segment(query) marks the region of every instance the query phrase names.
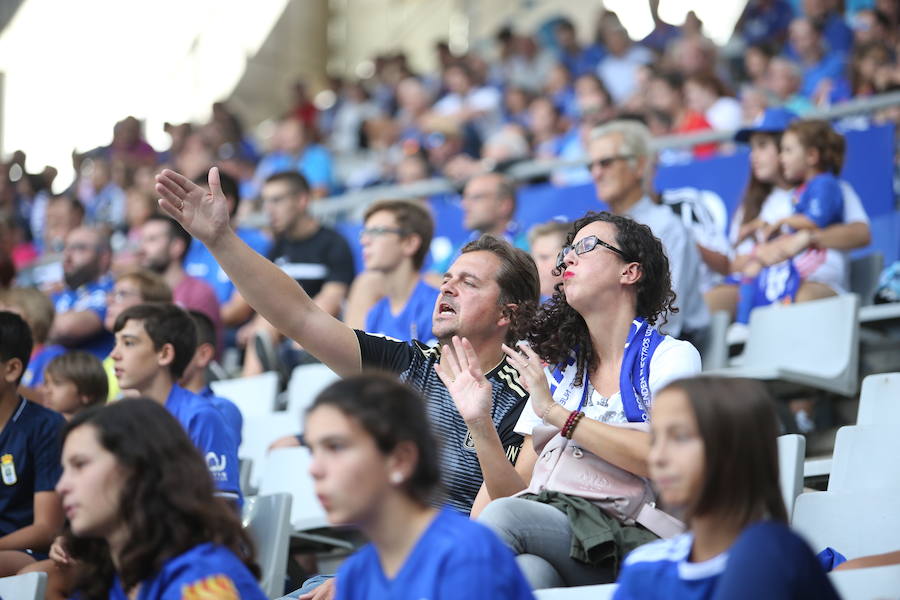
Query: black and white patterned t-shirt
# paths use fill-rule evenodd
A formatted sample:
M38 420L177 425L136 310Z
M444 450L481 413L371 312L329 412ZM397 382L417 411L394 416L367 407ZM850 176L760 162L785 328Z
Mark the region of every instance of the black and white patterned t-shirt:
M405 342L356 330L360 346L363 368L389 371L397 374L401 380L421 392L425 400L427 413L435 435L442 447L440 452L445 501L456 509L468 514L483 480L481 468L468 427L456 409L453 399L433 368L440 358L439 347L429 347L417 341ZM493 400L492 419L507 457L515 464L523 441L522 436L514 432L514 428L529 395L520 383L518 373L505 359L485 376L493 387Z

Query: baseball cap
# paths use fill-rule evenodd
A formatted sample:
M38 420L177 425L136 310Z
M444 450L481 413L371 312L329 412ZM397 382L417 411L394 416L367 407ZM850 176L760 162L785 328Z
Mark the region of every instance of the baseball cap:
M750 126L737 131L734 138L736 142L747 143L753 133L780 133L784 131L792 121L798 118L796 114L791 111L784 108L770 108L765 110L761 116Z

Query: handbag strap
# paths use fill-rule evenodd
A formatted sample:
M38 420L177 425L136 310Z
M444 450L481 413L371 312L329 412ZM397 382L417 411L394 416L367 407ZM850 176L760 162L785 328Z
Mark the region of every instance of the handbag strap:
M645 503L635 517L635 521L660 537L666 539L674 537L683 533L686 529L685 524L674 517L657 508L653 504Z

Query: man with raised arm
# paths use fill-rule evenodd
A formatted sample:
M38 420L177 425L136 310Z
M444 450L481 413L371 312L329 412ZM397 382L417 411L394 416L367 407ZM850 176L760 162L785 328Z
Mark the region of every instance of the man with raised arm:
M433 366L440 361L440 350L417 341L402 342L355 331L318 307L293 279L241 241L229 225L228 208L219 183L218 168L209 172L209 192L169 169L157 176L156 190L161 195L160 206L207 246L246 300L278 330L295 340L341 376L359 373L364 367L394 371L403 380L424 393L429 417L442 441L442 462L447 503L468 514L483 479L472 436ZM480 357L479 367L492 386L491 418L506 458L515 463L523 438L513 430L528 394L518 381L518 372L507 363L501 345L519 339L512 322L527 322L523 315L538 302L539 278L534 262L526 253L489 235L463 247L461 254L444 275L432 317L432 332L443 343L449 343L453 335L467 338Z

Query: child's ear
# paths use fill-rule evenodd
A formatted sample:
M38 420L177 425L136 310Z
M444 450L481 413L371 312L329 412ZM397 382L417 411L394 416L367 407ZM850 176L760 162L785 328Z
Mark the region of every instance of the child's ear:
M91 399L86 395L83 394L78 396L81 403L83 406L87 406L91 404Z

